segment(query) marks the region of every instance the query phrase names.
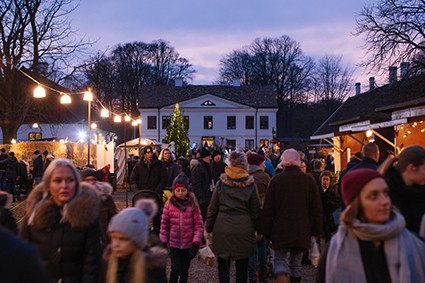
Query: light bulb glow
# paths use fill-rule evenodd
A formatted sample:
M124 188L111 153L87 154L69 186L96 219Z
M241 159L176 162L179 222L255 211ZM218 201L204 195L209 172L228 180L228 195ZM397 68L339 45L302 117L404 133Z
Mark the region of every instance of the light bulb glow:
M71 98L68 94L64 94L61 96L60 103L63 104L70 104L71 102Z
M117 123L121 123L122 119L121 120L121 116L117 115L115 116L114 117L114 122Z
M93 101L93 95L90 91L86 91L85 93L84 91L84 95L83 100L86 101Z
M46 92L44 88L40 85L38 85L34 90L34 92L33 97L36 98L42 98L46 97Z
M127 122L131 121L131 117L128 115L127 114L124 118L125 121Z
M101 111L101 117L105 118L109 117L109 111L107 109L103 108Z

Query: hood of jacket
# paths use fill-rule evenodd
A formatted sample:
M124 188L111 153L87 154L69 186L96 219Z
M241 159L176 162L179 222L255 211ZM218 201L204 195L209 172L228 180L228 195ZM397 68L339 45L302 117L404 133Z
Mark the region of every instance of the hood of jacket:
M250 175L249 175L248 171L238 167L228 166L226 167L225 168L225 173L221 174L220 179L223 183L231 187L246 187L254 183L254 177Z
M250 164L248 168L249 175L250 174L252 174L259 171L261 171L263 170L259 167L261 166L255 165Z
M86 183L82 182L79 191L78 189L75 197L63 206L62 217L61 222L66 222L73 228L86 228L98 220L100 208L100 201L98 194L92 186ZM58 207L51 197L43 182L36 186L27 198L26 217L28 220L28 224L33 226L38 229L44 229L49 228L52 224L56 222Z
M107 197L112 195L113 189L113 188L109 183L105 182L96 182L95 186L94 186L98 195L101 199L101 200L105 200Z

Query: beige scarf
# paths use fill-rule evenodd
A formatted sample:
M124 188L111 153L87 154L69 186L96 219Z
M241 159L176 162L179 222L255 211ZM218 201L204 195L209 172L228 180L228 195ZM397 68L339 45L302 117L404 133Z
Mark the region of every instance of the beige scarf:
M326 265L326 283L334 282L359 283L366 282L366 278L361 257L358 239L366 241L384 241L384 249L388 268L392 283L425 282L425 243L405 228L405 221L402 215L395 211L393 211L390 221L382 225L361 222L360 220L356 220L351 228L347 227L342 223L337 232L331 240L328 251Z

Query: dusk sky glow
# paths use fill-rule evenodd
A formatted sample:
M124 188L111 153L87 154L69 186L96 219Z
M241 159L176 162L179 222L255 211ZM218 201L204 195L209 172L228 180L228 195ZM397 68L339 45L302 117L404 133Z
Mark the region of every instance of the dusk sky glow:
M97 40L93 47L93 55L98 51L113 49L116 45L137 41L149 42L159 39L167 40L183 58L187 58L197 72L191 84L211 84L217 79L219 60L225 55L250 44L256 38L288 36L300 43L302 52L317 59L326 54L343 56L343 64L355 69L354 80L362 83L362 87L366 87L368 77L375 75L365 73L360 69L356 68L356 64L360 63L364 55L364 51L361 47L364 39L351 35L355 30L355 19L361 10L362 6L376 3L376 1L356 0L324 0L320 1L314 0L297 1L281 0L188 0L174 1L158 0L154 1L138 0L81 0L80 5L71 15L72 26L81 35L86 34L91 41Z

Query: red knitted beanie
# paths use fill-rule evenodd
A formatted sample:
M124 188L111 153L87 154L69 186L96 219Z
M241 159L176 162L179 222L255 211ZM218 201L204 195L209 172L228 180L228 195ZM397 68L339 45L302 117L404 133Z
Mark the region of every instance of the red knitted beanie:
M367 183L374 179L379 178L383 178L383 176L378 172L374 170L370 169L364 168L350 171L346 174L343 177L341 188L341 192L343 200L346 205L350 204L360 193Z
M265 158L264 157L260 155L255 153L252 153L248 156L247 161L248 159L248 164L252 165L256 165L258 166L262 164L265 160Z

